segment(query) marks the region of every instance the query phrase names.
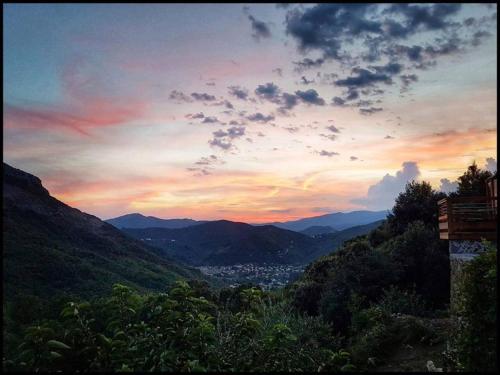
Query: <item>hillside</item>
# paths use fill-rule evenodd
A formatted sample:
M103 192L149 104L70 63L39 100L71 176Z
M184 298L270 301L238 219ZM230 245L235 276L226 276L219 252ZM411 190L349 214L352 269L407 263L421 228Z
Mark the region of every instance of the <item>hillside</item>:
M312 253L317 251L315 240L303 234L270 226L254 226L247 224L221 220L206 223L181 229L152 228L144 229L123 229L129 235L165 250L167 254L175 258L183 260L191 264L202 265L227 265L241 263L272 263L287 264L300 263Z
M133 213L106 220L106 222L120 229L123 228L164 228L175 229L182 228L203 223L207 221L198 221L186 218L180 219L162 219L151 216L147 216L137 213Z
M311 226L299 232L308 236L312 237L323 234L334 233L338 231L330 226Z
M163 290L179 278L203 278L198 271L181 266L165 257L156 249L145 246L142 242L131 239L113 226L102 221L96 217L82 212L65 204L50 196L49 192L43 187L39 178L3 163L3 204L3 258L4 292L7 297L23 294L29 294L46 297L62 292L84 296L92 296L110 291L113 283L122 283L130 285L141 290Z
M292 221L282 222L267 223L267 225L273 225L280 228L296 231L302 231L312 226L329 226L337 230L342 230L350 227L367 224L380 220L385 219L387 215L387 211L353 211L344 213L342 212L333 213L319 216L300 219Z
M124 228L123 231L133 237L165 251L167 255L193 265L226 265L250 263L265 264L304 264L336 249L346 240L365 234L379 225L381 221L346 229L338 232L311 237L304 234L271 226L254 226L247 224L221 220L180 229L151 228L141 229Z
M354 238L355 237L365 235L382 224L385 220L378 220L378 221L364 225L355 226L344 230L332 233L326 234L322 234L315 236L319 250L319 252L314 254L314 259L327 254L339 248L343 243L343 242Z

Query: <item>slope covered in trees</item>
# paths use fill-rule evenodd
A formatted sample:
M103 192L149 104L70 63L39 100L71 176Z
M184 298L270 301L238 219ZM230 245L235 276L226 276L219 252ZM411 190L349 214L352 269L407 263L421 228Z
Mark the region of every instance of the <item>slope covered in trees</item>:
M125 283L142 291L149 290L161 290L180 278L203 278L199 271L181 266L164 256L160 252L126 236L119 230L95 217L68 206L52 197L38 178L4 163L3 168L3 284L5 297L9 300L21 298L31 295L43 299L59 294L91 297L109 292L113 283Z

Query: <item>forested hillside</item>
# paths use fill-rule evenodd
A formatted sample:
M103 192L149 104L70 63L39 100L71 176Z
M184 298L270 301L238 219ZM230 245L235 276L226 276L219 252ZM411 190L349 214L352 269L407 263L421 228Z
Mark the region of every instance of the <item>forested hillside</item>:
M8 301L29 296L45 299L57 295L64 295L91 297L110 292L113 284L118 282L127 284L141 291L154 290L162 290L179 278L204 278L198 271L179 265L161 254L158 250L126 236L121 231L91 215L86 214L65 204L50 196L38 178L4 163L3 169L3 281L4 295Z

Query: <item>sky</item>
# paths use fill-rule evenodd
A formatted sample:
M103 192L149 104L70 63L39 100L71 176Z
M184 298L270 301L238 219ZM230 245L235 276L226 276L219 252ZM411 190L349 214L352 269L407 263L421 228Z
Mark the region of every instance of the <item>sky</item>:
M495 4L394 4L44 4L4 4L3 150L4 162L38 176L53 196L72 206L104 219L135 212L164 218L225 219L252 223L290 220L340 211L390 209L408 180L429 181L434 188L449 192L456 188L456 180L474 160L482 168L497 170L497 8Z

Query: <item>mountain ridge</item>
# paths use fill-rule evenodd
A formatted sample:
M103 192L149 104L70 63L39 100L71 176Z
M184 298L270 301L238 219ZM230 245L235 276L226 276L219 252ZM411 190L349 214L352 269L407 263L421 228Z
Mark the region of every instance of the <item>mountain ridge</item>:
M109 292L113 283L124 283L142 290L163 290L175 280L181 278L205 278L199 271L182 266L166 256L159 250L127 236L118 229L94 216L87 214L52 197L39 178L5 163L3 167L3 206L4 292L10 297L17 294L30 294L40 296L46 296L60 293L84 296Z

